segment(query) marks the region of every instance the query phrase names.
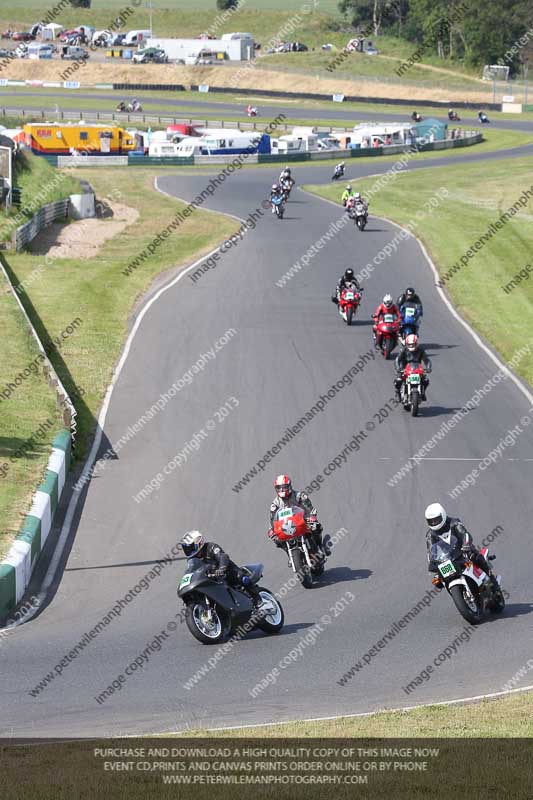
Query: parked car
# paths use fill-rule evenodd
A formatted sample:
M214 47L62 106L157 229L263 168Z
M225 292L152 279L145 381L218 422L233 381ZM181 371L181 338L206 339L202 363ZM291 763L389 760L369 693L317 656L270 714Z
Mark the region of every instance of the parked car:
M120 34L114 34L110 42L111 46L119 46L123 44L124 44L125 39L127 34L123 33L118 33Z
M31 33L27 31L25 32L17 32L13 33L12 38L15 41L20 41L24 42L33 41L35 37Z
M9 58L10 56L10 51L4 48L0 48L0 58Z
M75 60L77 61L89 58L89 53L81 47L77 46L62 46L61 58L67 60Z
M137 51L132 58L133 63L168 63L168 57L165 51L160 48L152 47Z

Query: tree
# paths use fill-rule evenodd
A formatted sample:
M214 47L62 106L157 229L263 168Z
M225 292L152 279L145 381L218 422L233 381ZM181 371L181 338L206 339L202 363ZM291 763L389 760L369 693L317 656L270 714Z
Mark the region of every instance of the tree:
M216 0L217 9L221 10L225 10L235 8L239 5L238 4L239 0Z
M340 0L339 9L344 16L350 16L352 25L359 29L364 28L372 31L374 36L378 36L382 28L390 28L397 24L400 30L407 13L409 4L407 0Z

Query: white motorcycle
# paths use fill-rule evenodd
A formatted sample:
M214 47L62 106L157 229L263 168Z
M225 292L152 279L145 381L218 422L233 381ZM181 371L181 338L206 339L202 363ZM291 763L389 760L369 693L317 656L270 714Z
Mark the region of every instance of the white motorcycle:
M458 539L450 532L433 543L430 552L430 560L436 563L441 581L452 598L457 609L463 618L473 625L479 624L486 612L501 613L505 607L505 598L500 587L501 581L501 576L496 576L499 586L498 591L494 588L489 576L481 569L472 563L468 556L463 553ZM494 560L495 556L488 556L488 548L482 547L480 553L488 560Z

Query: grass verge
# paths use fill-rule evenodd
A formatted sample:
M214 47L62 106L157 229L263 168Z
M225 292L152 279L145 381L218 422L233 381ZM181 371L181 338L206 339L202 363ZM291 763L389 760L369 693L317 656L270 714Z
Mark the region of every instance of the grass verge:
M474 737L478 738L533 737L533 691L513 694L501 698L471 703L446 706L435 705L417 708L409 711L382 711L367 716L353 717L340 717L335 719L318 721L300 721L231 730L189 731L179 735L188 738L192 737L281 738L364 738L368 737L399 738L461 738Z
M33 493L43 477L50 453L52 440L63 425L53 392L34 362L39 353L35 340L30 334L19 307L2 273L0 273L0 510L1 525L0 534L0 559L5 556L14 538L17 534ZM22 453L19 449L27 443L27 447ZM26 376L14 383L26 371ZM42 435L37 434L40 428Z
M489 171L486 163L465 163L399 174L372 197L371 213L384 216L404 225L415 220L414 232L430 252L442 278L505 211L514 204L525 190L532 188L531 169L533 162L531 158L512 158L491 162ZM533 240L533 201L530 196L526 206L490 238L468 263L446 281L446 288L456 309L500 354L506 362L526 342L530 342L533 329L533 282L528 276L522 279L507 293L503 288L528 264L532 264ZM432 198L440 187L448 188L449 194L432 214L427 214L418 221L416 216L425 202ZM323 197L339 202L340 187L314 185L305 188ZM533 384L533 352L519 363L517 371L529 384ZM375 177L355 181L356 188L363 194L374 185Z

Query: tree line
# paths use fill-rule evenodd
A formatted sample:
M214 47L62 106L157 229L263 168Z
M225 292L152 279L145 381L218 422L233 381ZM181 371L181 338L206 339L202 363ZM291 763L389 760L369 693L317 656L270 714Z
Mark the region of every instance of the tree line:
M340 0L339 9L345 18L358 30L371 30L376 38L381 34L392 35L424 47L424 52L444 58L462 61L467 66L481 66L487 64L500 64L510 67L511 76L519 74L533 52L533 0Z

